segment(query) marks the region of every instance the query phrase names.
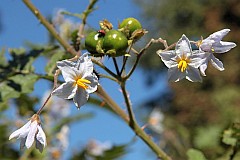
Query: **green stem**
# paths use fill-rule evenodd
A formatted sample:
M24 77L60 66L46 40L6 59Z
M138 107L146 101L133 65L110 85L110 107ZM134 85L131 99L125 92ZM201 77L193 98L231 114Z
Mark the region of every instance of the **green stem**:
M114 111L123 119L136 134L137 135L151 148L153 152L155 152L157 156L163 160L171 160L171 156L170 158L164 151L159 148L159 146L154 143L149 135L147 135L141 127L134 121L131 122L129 117L118 105L103 89L101 86L98 86L97 95L103 99L113 110ZM130 102L126 102L129 103L130 105ZM135 122L132 124L130 123ZM127 96L127 95L128 94L124 95Z
M121 76L125 68L127 60L128 60L128 56L124 56L123 59L123 63L122 68L120 72L120 74ZM129 47L128 53L126 54L130 54L131 49L132 49L133 44L133 40Z

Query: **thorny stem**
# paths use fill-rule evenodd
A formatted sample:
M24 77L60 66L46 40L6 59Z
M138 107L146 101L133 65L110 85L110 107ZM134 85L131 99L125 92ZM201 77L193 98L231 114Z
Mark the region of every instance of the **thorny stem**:
M143 129L136 123L130 124L133 122L131 122L129 117L118 105L103 89L101 86L98 86L98 88L96 92L98 96L102 98L104 102L106 102L113 110L114 111L123 119L136 134L137 135L151 148L153 152L155 152L157 156L163 160L171 160L171 158L154 143L149 135L147 135Z

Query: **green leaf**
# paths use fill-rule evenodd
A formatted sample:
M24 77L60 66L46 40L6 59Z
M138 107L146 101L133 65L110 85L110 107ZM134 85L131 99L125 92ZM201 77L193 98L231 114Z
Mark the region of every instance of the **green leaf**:
M24 48L10 48L9 51L10 54L14 56L17 55L24 55L26 51L26 49Z
M18 109L18 111L19 115L24 116L31 114L34 114L35 110L34 111L34 106L39 102L39 98L32 96L30 96L26 94L21 94L19 97L14 100L15 103Z
M22 93L29 93L33 91L35 82L38 80L38 76L34 74L20 75L21 74L17 75L16 75L9 78L10 81L11 79L13 83L11 84L15 85L19 85L19 87L14 89L17 90Z
M233 123L231 127L228 129L224 131L223 135L222 142L228 145L230 145L234 147L238 147L240 146L236 146L239 144L240 140L240 123L236 122L237 123Z
M5 49L3 48L0 52L0 66L3 67L1 66L6 66L7 64L7 63L6 59L4 55L5 53Z
M96 157L96 160L111 160L119 158L127 153L126 149L127 147L127 145L117 145L119 146L114 146L110 149L105 151L102 156L100 156Z
M196 149L189 149L187 152L188 160L207 160L203 153L200 151Z
M93 114L91 113L84 113L86 114L79 113L81 114L74 115L70 117L62 118L60 122L54 126L54 128L52 130L53 133L55 133L59 131L63 125L70 124L74 122L76 122L83 119L92 118L93 116Z
M61 51L57 52L51 57L51 58L45 68L45 72L46 70L47 75L53 75L56 68L56 62L63 59L65 55L65 53Z
M20 96L20 93L10 86L9 85L8 83L4 82L0 84L0 102L3 103L1 102L6 102L8 99L12 98L16 98Z
M206 148L213 148L218 146L220 137L222 130L223 129L219 126L210 126L206 127L200 127L195 131L197 132L195 137L194 138L194 143L197 147L201 149Z
M235 146L237 141L237 139L233 137L233 133L234 133L232 129L227 129L229 130L225 130L223 134L222 142L228 145Z

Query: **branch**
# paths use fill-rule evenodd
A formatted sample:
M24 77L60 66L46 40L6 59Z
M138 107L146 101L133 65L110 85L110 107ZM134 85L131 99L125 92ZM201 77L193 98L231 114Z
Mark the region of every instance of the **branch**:
M147 43L145 47L141 49L139 53L138 52L137 57L135 62L132 68L129 72L128 75L127 75L122 79L126 79L125 80L129 78L135 70L138 64L141 57L150 46L154 43L162 43L164 45L165 49L162 51L166 51L172 48L176 45L176 43L172 44L169 46L168 47L167 41L162 39L163 38L160 38L156 39L152 39Z
M103 89L99 84L98 89L96 92L97 95L103 99L103 101L107 103L113 110L115 112L123 119L136 134L137 135L151 148L153 152L155 152L157 156L163 160L171 160L171 158L153 142L150 136L146 134L138 124L134 123L134 125L132 125L128 116L127 115L117 104Z
M40 12L30 1L31 0L23 0L23 1L25 4L32 12L40 22L41 23L45 26L45 27L59 43L63 46L66 51L70 53L74 56L78 55L78 54L73 48L73 47L63 40L59 35L55 29L47 20Z

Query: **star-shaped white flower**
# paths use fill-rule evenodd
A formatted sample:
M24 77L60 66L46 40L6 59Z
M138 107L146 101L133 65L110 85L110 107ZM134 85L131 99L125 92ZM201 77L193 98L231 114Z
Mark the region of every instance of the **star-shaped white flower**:
M176 82L184 78L192 82L201 82L202 80L198 68L205 60L206 57L204 52L197 50L199 51L192 51L192 49L188 38L184 35L182 35L182 36L179 40L176 45L175 51L172 51L174 50L162 52L161 50L157 51L157 53L161 58L165 65L169 68L168 71L168 77L169 81L174 81Z
M206 76L205 71L207 68L208 62L210 61L213 66L217 69L221 71L223 71L224 70L223 63L212 54L215 53L223 53L227 52L236 46L236 44L232 42L228 42L222 41L222 38L227 35L230 30L231 29L223 29L221 30L216 32L210 35L210 36L203 40L200 40L197 45L199 46L199 49L203 51L208 53L208 57L207 57L205 62L200 66L200 70L202 75Z
M41 126L41 124L39 116L40 115L34 114L28 122L22 127L14 132L9 136L9 140L13 139L14 138L21 139L20 146L21 149L25 146L29 149L33 144L36 139L36 147L41 153L43 150L43 149L46 145L46 137L44 132Z
M52 94L65 99L73 99L74 102L78 109L87 102L88 98L89 98L89 94L94 92L97 90L98 80L97 76L93 73L93 64L91 60L88 56L88 54L84 54L79 58L77 62L73 62L66 60L61 61L57 63L57 67L60 69L62 74L65 81L65 83L61 84L59 87L54 90Z

